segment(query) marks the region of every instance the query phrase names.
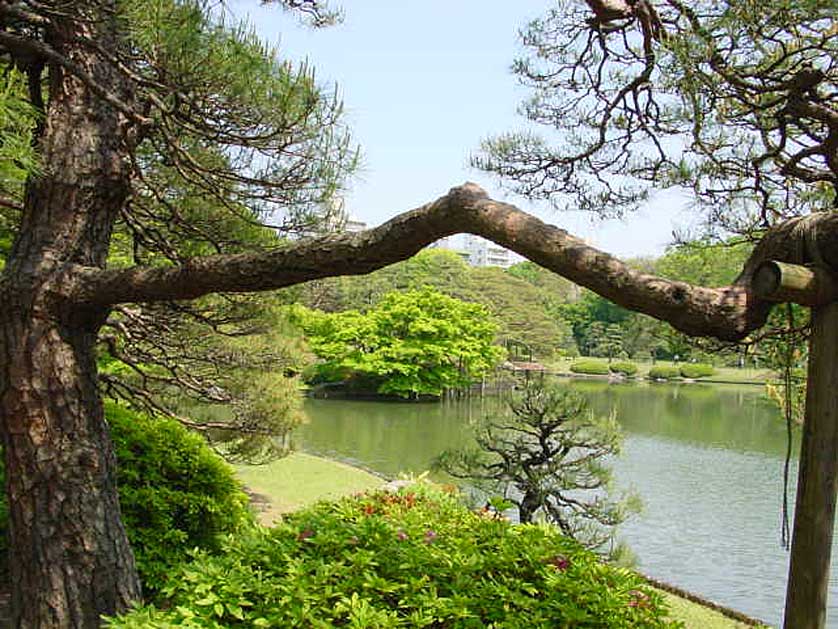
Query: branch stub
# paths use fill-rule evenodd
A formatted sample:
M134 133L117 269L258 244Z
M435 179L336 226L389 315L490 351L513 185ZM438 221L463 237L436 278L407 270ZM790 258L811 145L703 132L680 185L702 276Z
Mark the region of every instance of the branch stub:
M791 302L810 307L821 306L838 300L838 281L831 272L821 267L808 267L771 260L761 263L755 272L751 284L754 294L761 299L773 302Z

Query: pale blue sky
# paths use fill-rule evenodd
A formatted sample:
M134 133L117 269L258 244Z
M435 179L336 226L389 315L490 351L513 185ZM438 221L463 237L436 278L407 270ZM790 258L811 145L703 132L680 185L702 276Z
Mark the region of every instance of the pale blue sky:
M316 31L300 26L295 18L272 5L260 6L251 0L235 0L227 4L237 16L249 15L259 33L293 59L310 59L322 84L338 84L356 140L362 147L364 167L346 197L346 208L372 226L438 197L452 187L468 180L482 184L494 198L507 200L611 252L625 256L659 254L671 240L673 226L687 223L684 201L675 194L662 193L657 201L624 221L601 222L588 215L559 213L504 193L492 178L468 167L468 158L485 136L522 126L515 109L525 92L517 86L508 68L519 50L518 29L546 8L549 0L523 0L491 3L474 0L432 0L414 1L358 0L344 3L345 21L336 27Z

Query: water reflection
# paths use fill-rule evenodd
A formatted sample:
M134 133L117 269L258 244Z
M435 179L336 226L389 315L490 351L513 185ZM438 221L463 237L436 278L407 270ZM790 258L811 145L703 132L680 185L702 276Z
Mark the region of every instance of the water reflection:
M615 412L627 435L622 456L613 463L618 485L637 489L644 501L644 513L623 527L621 535L637 554L641 570L777 625L781 619L788 555L779 545L783 458L786 450L785 427L759 387L692 385L620 385L575 381L567 385L584 393L597 413ZM502 402L495 397L442 404L408 404L352 401L310 400L305 405L311 421L300 433L304 448L359 463L390 476L401 471L423 472L441 450L469 442L469 422L487 413L495 413ZM838 570L833 569L829 627L838 627Z

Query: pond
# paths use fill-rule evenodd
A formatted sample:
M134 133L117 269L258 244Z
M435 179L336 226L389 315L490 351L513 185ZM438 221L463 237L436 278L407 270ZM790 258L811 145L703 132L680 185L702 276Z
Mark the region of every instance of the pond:
M644 512L622 526L620 537L630 545L643 572L778 626L781 621L789 554L780 547L783 461L786 449L785 427L774 407L764 399L762 388L694 384L682 385L607 384L603 382L573 381L569 385L583 393L598 413L615 413L626 434L622 455L613 462L618 487L635 489L644 501ZM439 451L468 442L471 422L498 409L499 398L479 398L443 403L406 403L308 399L306 406L310 421L297 435L302 449L352 462L385 475L426 471ZM838 627L838 571L833 564L830 592L829 627ZM791 503L796 479L799 442L795 435Z

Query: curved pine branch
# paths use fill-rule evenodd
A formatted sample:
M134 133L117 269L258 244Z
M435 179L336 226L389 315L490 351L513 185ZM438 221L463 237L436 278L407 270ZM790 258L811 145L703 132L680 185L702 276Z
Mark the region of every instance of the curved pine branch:
M811 219L804 233L796 219L783 224L767 233L733 286L711 289L641 273L610 255L592 247L562 229L545 223L509 204L490 199L478 185L466 183L433 202L400 215L378 227L359 233L335 235L299 241L269 252L198 257L176 266L142 267L114 270L74 267L68 275L68 298L78 306L102 308L121 303L192 299L214 292L245 292L271 290L330 276L363 274L408 258L439 238L458 233L475 233L514 251L552 271L627 308L667 322L680 331L695 336L711 336L728 341L739 340L764 323L772 304L758 299L749 288L750 279L759 262L770 258L799 264L809 262L804 239L818 245L820 261L838 270L838 214L826 213L816 221L820 227L813 231Z

